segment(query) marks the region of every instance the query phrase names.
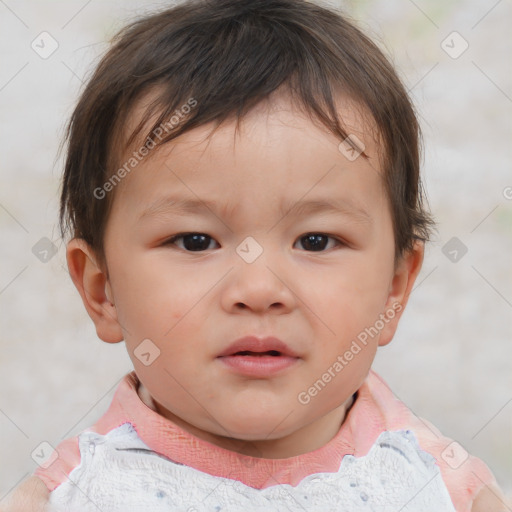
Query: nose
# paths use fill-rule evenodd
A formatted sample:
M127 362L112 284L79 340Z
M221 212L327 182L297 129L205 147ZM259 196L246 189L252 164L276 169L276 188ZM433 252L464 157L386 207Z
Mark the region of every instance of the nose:
M282 265L277 265L274 259L271 263L263 253L256 261L249 263L242 260L235 262L235 268L229 273L222 296L222 305L225 310L231 313L247 311L255 313L266 313L271 312L282 314L292 311L296 304L296 298L291 288L289 273L282 270Z

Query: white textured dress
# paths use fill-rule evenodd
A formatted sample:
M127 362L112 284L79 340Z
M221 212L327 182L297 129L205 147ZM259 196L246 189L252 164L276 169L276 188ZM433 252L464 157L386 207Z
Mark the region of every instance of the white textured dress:
M378 375L371 372L358 392L343 424L334 438L317 450L285 459L264 459L221 448L196 437L162 416L142 401L138 395L139 380L132 371L120 383L108 410L93 426L58 444L55 452L34 472L49 487L52 512L158 512L162 511L205 512L297 511L340 512L470 512L474 498L482 488L495 482L494 476L481 460L466 453L459 444L444 436L432 425L416 416L396 398Z

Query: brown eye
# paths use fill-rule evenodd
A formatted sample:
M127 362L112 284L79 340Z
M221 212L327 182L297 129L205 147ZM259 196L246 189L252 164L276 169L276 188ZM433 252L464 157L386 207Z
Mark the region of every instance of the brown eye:
M182 249L192 252L199 252L204 251L210 248L210 243L215 240L208 235L200 233L188 233L184 234L177 235L167 241L164 245L175 245ZM182 244L176 243L178 241L182 241Z
M342 243L336 239L325 234L319 233L310 233L299 238L299 240L303 246L305 250L312 252L319 252L324 251L329 244L330 240L334 241L336 246ZM332 246L328 248L332 248Z

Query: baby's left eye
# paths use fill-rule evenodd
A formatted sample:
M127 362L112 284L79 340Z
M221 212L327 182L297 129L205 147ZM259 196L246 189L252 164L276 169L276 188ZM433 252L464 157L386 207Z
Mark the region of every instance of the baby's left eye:
M321 233L310 233L300 237L298 240L303 243L305 248L309 251L316 252L323 251L328 244L329 239L333 241L338 245L343 245L343 243L335 238L325 234Z

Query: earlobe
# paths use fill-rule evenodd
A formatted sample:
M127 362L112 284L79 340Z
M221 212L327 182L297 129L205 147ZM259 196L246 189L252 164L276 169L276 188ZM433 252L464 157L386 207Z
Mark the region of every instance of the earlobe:
M388 321L385 325L380 334L379 345L383 346L389 343L395 334L399 320L406 306L415 281L421 269L424 255L424 243L421 241L416 241L412 249L403 256L398 264L391 281L389 293L384 312Z
M72 279L81 297L85 307L95 326L98 337L107 343L116 343L123 340L123 333L117 317L117 313L114 303L111 285L106 273L97 262L94 252L88 244L82 239L75 238L68 243L66 254L69 272Z

